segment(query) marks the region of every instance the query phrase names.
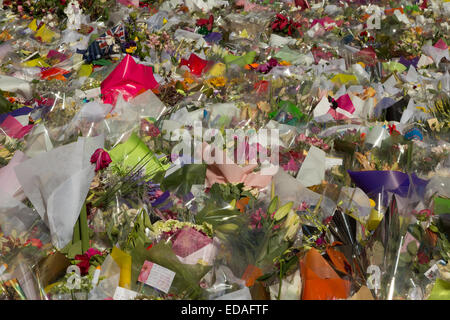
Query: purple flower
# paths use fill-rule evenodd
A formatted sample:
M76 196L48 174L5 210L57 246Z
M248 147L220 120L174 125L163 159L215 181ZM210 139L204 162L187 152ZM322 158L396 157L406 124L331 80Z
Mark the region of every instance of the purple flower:
M222 39L222 34L217 32L212 32L205 36L204 37L205 41L209 43L217 43L221 41Z

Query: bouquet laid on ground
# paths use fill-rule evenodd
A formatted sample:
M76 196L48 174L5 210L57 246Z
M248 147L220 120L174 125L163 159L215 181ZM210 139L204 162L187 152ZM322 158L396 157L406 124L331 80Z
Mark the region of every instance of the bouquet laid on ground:
M404 1L400 4L359 1L313 3L309 1L139 1L129 0L3 1L0 15L0 300L173 300L177 299L284 300L401 300L450 299L450 148L449 1Z

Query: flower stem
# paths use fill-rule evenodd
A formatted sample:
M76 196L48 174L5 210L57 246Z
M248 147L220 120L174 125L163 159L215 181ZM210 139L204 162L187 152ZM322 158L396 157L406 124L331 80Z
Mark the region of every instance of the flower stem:
M73 236L72 244L74 244L81 240L80 235L80 227L79 218L78 218L74 227Z
M281 295L282 281L282 266L283 262L284 261L280 260L280 266L279 283L279 287L277 300L280 300L281 299Z
M80 214L79 220L81 237L82 245L82 253L85 253L89 248L89 232L88 227L87 216L86 203L84 203L81 211Z

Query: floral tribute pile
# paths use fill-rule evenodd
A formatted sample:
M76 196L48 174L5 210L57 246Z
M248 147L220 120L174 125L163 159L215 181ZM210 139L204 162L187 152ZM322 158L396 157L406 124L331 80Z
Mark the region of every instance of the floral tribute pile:
M3 0L0 12L0 300L162 300L166 299L293 300L450 300L450 78L449 31L450 1L446 0L319 0Z

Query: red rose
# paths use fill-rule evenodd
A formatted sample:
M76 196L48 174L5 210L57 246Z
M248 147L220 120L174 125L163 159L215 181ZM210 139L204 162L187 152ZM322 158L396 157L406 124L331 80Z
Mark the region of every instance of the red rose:
M76 265L80 268L81 275L83 276L87 274L90 266L90 261L89 263L90 258L86 255L85 254L81 255L76 255L75 258L75 260L81 261Z
M95 172L96 170L96 172L105 168L107 168L112 161L108 153L104 150L100 148L98 148L91 157L90 162L96 164Z
M417 255L418 259L418 262L421 264L425 264L429 263L430 259L423 251L419 251Z

